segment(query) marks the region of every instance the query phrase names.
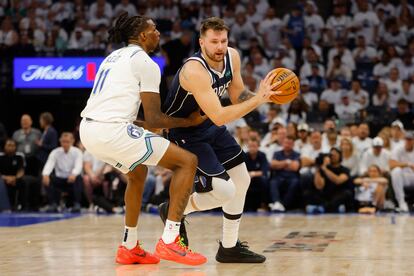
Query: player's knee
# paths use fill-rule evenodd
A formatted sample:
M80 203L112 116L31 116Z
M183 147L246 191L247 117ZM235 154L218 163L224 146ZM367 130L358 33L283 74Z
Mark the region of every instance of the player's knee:
M221 178L213 177L212 181L213 191L212 189L212 194L219 200L224 203L228 201L234 197L235 196L236 190L235 186L232 180L230 179L226 180Z

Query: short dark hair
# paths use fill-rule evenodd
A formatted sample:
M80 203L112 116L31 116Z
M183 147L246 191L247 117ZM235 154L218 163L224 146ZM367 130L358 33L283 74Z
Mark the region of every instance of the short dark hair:
M129 39L132 37L137 36L147 28L149 24L147 21L151 19L142 15L128 17L128 12L122 12L116 20L115 26L109 29L109 34L108 41L115 43L122 43L128 44Z
M228 32L230 31L229 27L226 25L223 19L216 17L209 17L211 18L204 19L201 23L200 32L200 36L204 36L207 31L211 29L211 30L216 31L221 31L225 30Z
M53 115L49 112L44 112L40 114L40 119L42 119L47 125L51 125L54 121Z

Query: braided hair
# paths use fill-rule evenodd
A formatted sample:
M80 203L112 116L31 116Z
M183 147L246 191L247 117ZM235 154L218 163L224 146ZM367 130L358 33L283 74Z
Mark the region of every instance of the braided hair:
M128 42L132 37L136 37L148 27L148 22L149 18L140 15L128 17L128 12L124 12L119 15L116 21L115 25L108 30L109 34L108 41L119 44L119 43L123 43L128 44Z

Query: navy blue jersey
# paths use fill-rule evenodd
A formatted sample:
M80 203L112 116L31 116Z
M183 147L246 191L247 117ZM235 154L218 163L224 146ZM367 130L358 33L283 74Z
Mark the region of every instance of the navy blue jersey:
M190 90L188 91L181 87L179 80L179 76L182 66L174 78L172 84L162 104L162 111L169 116L183 118L187 117L193 112L200 108ZM211 68L203 57L200 51L194 54L184 62L184 64L190 60L195 60L201 63L211 77L211 85L216 94L220 98L224 95L233 78L231 57L228 51L224 60L224 68L222 72L218 72ZM206 120L204 123L196 127L192 127L192 129L197 128L204 128L213 124L210 120Z

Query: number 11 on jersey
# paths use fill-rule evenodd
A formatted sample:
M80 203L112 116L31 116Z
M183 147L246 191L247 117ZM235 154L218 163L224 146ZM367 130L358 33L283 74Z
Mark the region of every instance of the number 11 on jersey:
M108 74L110 70L110 67L109 69L105 69L99 72L99 75L97 77L97 81L95 81L94 86L92 92L92 94L95 94L100 92L101 91Z

